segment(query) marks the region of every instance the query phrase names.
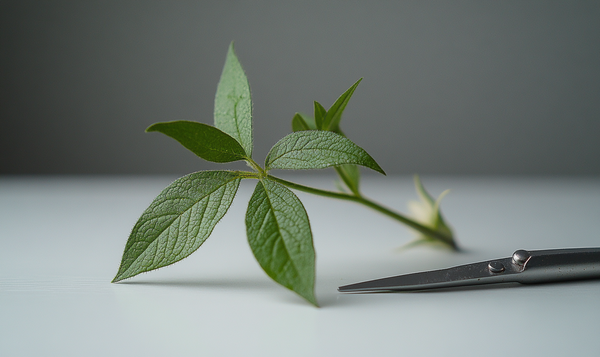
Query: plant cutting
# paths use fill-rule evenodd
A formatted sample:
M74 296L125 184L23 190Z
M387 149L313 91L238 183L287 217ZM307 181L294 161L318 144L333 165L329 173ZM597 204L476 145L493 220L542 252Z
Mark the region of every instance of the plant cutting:
M218 163L245 161L252 171L233 171L223 170L194 172L176 180L161 192L144 212L133 228L125 247L120 266L113 283L172 264L187 257L200 247L229 208L243 179L258 180L249 202L245 219L248 242L256 259L266 274L276 282L298 294L312 304L318 306L314 293L315 275L315 254L309 218L300 200L291 190L296 190L364 205L403 223L418 233L417 239L411 244L434 243L458 250L452 231L441 216L439 202L442 196L436 200L426 191L416 175L415 182L421 201L412 205L413 210L420 213L419 217L409 218L363 196L360 190L360 165L385 175L383 170L368 153L345 136L340 128L342 114L361 79L340 96L327 111L320 103L314 101L314 116L298 113L293 116L292 123L293 132L280 140L271 148L262 166L253 159L253 126L251 92L247 79L231 43L215 97L214 126L194 121L173 121L156 123L147 128L146 132L159 132L173 138L202 159ZM294 170L321 169L333 167L340 179L338 183L339 192L324 190L295 183L275 176L270 172L274 169Z

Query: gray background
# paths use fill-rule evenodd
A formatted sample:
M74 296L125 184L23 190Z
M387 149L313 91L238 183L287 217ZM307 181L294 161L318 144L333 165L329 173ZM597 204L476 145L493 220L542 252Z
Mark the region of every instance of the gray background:
M342 126L347 135L366 150L390 173L456 174L600 174L600 1L357 2L343 1L286 2L276 1L223 1L165 2L149 1L87 1L59 2L1 1L0 6L1 75L0 110L0 174L186 173L200 169L237 168L204 162L159 133L145 134L144 129L153 122L179 119L196 120L211 124L214 94L230 40L235 40L237 53L248 75L254 100L255 159L261 162L271 146L290 131L290 121L296 111L311 112L313 99L328 106L358 78L364 77L345 113Z

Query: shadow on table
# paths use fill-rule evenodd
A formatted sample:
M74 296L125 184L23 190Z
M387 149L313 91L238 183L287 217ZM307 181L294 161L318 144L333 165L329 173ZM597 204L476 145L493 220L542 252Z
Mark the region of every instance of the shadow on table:
M171 278L168 280L154 280L132 281L124 281L117 284L122 285L159 286L166 287L176 287L190 289L201 289L205 288L218 289L231 289L235 290L240 289L258 289L263 290L272 287L273 283L267 279L223 279L190 278L184 279L175 279Z

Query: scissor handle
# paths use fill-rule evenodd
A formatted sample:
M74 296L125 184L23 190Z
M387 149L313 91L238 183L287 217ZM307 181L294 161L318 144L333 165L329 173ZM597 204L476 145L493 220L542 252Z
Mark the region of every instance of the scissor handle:
M512 263L517 266L521 267L522 272L517 275L519 283L531 284L558 281L600 278L600 248L575 248L571 249L541 250L535 251L518 250L513 253L512 259Z

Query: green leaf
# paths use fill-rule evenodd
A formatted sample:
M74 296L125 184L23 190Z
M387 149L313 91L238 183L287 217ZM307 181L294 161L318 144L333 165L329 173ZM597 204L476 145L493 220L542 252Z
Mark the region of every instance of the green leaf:
M323 130L337 131L338 129L342 114L356 88L363 79L361 78L344 93L341 95L327 112L327 114L323 121L322 126Z
M174 263L185 258L195 251L208 237L215 226L228 210L239 186L241 178L235 172L223 171L204 171L190 174L178 179L161 192L144 212L134 227L126 244L119 270L113 282L132 277L140 273L160 268Z
M300 131L288 135L275 144L271 149L267 156L265 164L266 170L273 169L317 169L346 164L357 164L370 168L383 174L385 174L381 168L367 152L348 139L336 133L327 131Z
M224 132L236 139L244 149L248 157L252 156L253 143L252 120L252 106L250 89L247 78L234 51L233 43L231 43L227 56L225 65L218 86L215 100L214 117L215 126Z
M360 196L359 188L360 178L360 172L358 166L349 164L337 166L336 165L335 169L339 176L350 191L356 195L356 196Z
M326 117L327 113L323 106L319 103L315 101L314 104L314 113L315 125L317 130L321 130L323 127L323 121Z
M296 113L293 118L292 121L292 129L294 132L298 131L302 131L311 130L310 124L307 121L303 116L302 114L298 113ZM314 119L313 122L314 124Z
M257 185L249 203L246 218L247 235L249 243L254 255L262 268L273 280L298 294L314 305L318 307L314 293L315 271L315 255L310 226L307 214L302 204L295 194L281 184L268 180L260 180Z
M160 132L176 140L188 149L198 156L206 160L219 163L230 162L244 159L246 154L241 145L232 137L218 129L209 125L201 123L189 121L173 121L169 122L156 123L147 128L145 132Z

